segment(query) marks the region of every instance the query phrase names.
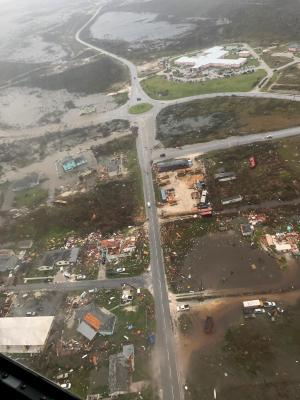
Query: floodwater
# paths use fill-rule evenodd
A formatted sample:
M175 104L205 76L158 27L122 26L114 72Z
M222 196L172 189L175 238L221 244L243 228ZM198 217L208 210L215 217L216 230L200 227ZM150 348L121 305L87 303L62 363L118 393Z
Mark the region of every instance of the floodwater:
M0 126L5 127L22 128L38 126L47 123L53 123L58 118L67 125L80 115L80 107L91 105L95 106L98 113L115 109L117 105L111 96L107 96L103 94L95 94L86 96L77 94L71 94L65 90L51 91L38 89L13 87L2 90L0 96ZM74 103L75 108L69 109L66 103L70 101Z
M43 39L43 34L52 30L54 31L62 25L67 23L75 12L85 13L94 8L92 4L84 0L42 0L16 0L12 1L8 0L2 0L0 20L1 27L0 34L0 59L7 61L12 60L36 62L40 63L45 62L58 61L67 54L60 44L50 43Z
M249 288L284 288L299 282L299 262L294 259L288 263L288 270L282 270L276 260L266 252L258 248L251 248L250 243L242 238L241 234L231 231L222 233L211 233L195 241L195 243L193 247L186 257L184 263L184 275L190 274L190 288L194 289L199 287L201 282L205 289Z
M98 39L123 40L130 42L149 40L153 41L158 40L172 38L188 31L192 29L193 25L188 23L173 24L167 21L156 20L158 14L150 13L116 12L107 12L99 17L91 27L91 32L92 36Z

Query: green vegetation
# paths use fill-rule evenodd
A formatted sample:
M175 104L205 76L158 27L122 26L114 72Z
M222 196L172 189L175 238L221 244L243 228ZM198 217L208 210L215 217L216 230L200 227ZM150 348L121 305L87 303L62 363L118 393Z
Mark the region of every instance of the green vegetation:
M193 325L191 318L188 314L184 314L184 313L180 315L178 319L179 327L180 331L184 334L186 334L190 333L191 330Z
M126 104L129 98L128 96L128 92L121 92L119 93L118 93L112 96L115 102L120 106Z
M113 181L100 181L94 189L87 193L79 194L69 199L65 206L41 207L33 211L31 214L19 219L8 226L1 227L1 237L5 237L15 239L27 237L27 235L40 242L43 242L53 235L59 237L67 232L73 231L79 234L84 234L93 231L100 230L103 234L115 232L126 228L130 225L142 224L144 220L144 205L141 178L135 144L135 138L131 135L108 143L103 146L95 146L93 149L96 157L100 157L104 152L106 156L115 152L121 149L125 157L124 163L128 170L128 175Z
M129 113L134 114L139 114L144 113L152 109L154 107L151 104L147 103L139 103L129 108Z
M155 99L169 100L209 93L228 92L246 92L252 90L266 74L264 70L260 69L253 73L227 78L210 80L205 82L193 83L186 83L169 81L161 77L157 76L141 81L141 84L146 93L151 97Z
M138 157L136 149L135 138L133 135L129 135L109 142L104 145L96 146L92 148L96 158L103 156L110 156L116 153L121 152L127 155L127 160L126 167L128 168L130 181L132 181L135 188L133 195L135 199L137 206L137 213L143 221L144 215L144 199L143 190L142 177L138 161Z
M48 190L45 189L41 187L38 186L33 188L23 190L15 193L14 202L15 207L19 208L24 207L30 208L34 208L38 206L46 201L48 196Z
M221 204L221 199L239 194L243 196L243 204L259 204L262 202L275 201L279 206L281 201L290 201L300 196L300 187L298 179L300 171L300 142L298 138L292 138L279 141L261 143L248 146L243 146L209 154L205 157L208 179L208 185L216 209L225 208ZM233 171L236 175L236 180L229 182L218 182L214 179L214 175L221 166L227 171ZM254 155L257 161L257 166L253 169L249 168L248 159Z
M161 140L166 147L209 141L216 139L221 139L231 136L272 131L300 125L300 103L295 101L232 96L224 97L220 97L209 99L198 100L164 108L157 116L157 138Z
M184 262L185 256L187 255L194 244L195 239L205 235L214 229L216 221L214 217L207 219L187 219L182 221L170 222L163 225L161 229L161 235L163 244L163 248L165 260L165 268L170 288L175 294L179 292L177 285L178 275L176 272L177 267L181 268Z

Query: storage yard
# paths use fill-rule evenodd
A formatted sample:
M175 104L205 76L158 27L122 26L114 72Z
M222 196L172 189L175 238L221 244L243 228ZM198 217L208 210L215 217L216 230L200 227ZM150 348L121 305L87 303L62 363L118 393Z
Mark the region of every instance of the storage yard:
M175 159L158 162L153 166L159 199L158 205L159 209L159 216L163 219L173 217L178 217L184 215L189 215L198 214L204 216L208 216L212 215L212 209L209 204L208 195L205 182L205 171L204 166L200 160L193 159Z

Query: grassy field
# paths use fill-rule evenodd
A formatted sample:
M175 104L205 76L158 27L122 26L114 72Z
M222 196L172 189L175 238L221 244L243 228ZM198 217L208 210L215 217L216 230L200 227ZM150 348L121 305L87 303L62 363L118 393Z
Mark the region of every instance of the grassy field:
M122 93L118 93L114 95L113 96L114 101L120 106L127 103L128 99L129 99L128 96L128 92L120 92Z
M129 113L134 114L139 114L144 113L152 109L154 107L151 104L147 103L139 103L141 104L137 104L129 108Z
M45 189L38 186L34 188L22 190L23 191L16 192L14 199L14 206L18 208L24 207L31 208L31 209L36 207L43 203L47 200L48 194L48 190Z
M157 137L167 147L208 141L216 139L222 139L229 136L242 135L264 132L296 126L300 125L300 103L286 100L268 99L244 98L234 96L230 97L218 97L211 99L199 100L174 106L170 106L162 110L157 117Z
M221 79L216 79L205 82L197 83L185 83L169 81L161 77L157 76L143 80L141 82L142 87L149 96L155 99L169 100L209 93L228 92L246 92L251 90L266 74L264 70L257 70L256 72L239 76Z
M300 197L300 187L298 179L300 171L300 142L298 138L292 138L279 141L243 146L209 154L205 157L207 169L208 185L214 208L221 209L231 206L221 206L221 199L236 195L243 195L243 200L241 204L259 204L263 202L276 201L274 202L287 201ZM226 171L233 171L236 175L236 180L229 182L217 182L214 178L214 174L222 167ZM257 162L257 166L253 169L249 169L248 158L255 155Z

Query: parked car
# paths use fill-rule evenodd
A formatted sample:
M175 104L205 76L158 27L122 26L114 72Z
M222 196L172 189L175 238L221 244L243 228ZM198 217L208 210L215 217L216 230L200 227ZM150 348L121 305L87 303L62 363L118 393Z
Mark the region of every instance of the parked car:
M83 275L80 274L76 276L76 280L84 280L87 278L85 277L87 276Z
M71 277L70 273L66 272L64 272L64 275L66 278L70 278Z
M264 314L266 312L265 309L261 308L256 308L258 309L254 309L254 313L257 314Z
M186 311L190 310L190 306L187 304L182 304L184 305L179 305L177 306L177 310L178 312L182 311Z
M275 302L269 301L264 301L263 304L264 307L267 308L272 308L277 306Z
M272 135L268 135L267 134L266 139L272 139L273 138Z
M26 312L26 316L36 316L36 312L31 311L27 311L29 312Z
M161 157L166 157L166 154L165 153L161 153L160 156Z
M70 389L71 387L71 383L64 383L60 385L62 386L61 387L64 389Z
M123 267L119 267L121 268L117 268L116 271L118 273L122 273L126 271L127 270Z

